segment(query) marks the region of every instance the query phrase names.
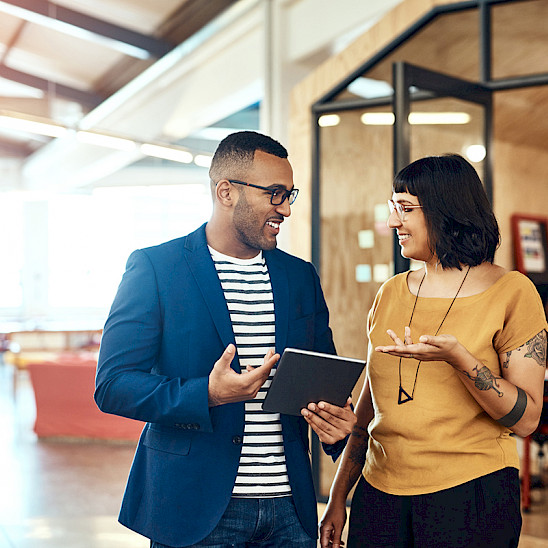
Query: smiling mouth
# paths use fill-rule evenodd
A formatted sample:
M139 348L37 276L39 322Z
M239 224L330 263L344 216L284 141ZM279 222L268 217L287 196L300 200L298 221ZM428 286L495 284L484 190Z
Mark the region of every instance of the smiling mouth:
M398 239L400 244L401 243L409 239L410 237L410 235L406 234L398 234Z
M270 227L277 232L279 231L280 227L282 221L268 221L267 220L266 225Z

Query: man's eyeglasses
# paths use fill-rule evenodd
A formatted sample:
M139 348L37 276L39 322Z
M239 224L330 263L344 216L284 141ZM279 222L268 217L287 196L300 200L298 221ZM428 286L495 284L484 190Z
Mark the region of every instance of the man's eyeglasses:
M406 220L408 212L409 213L414 209L423 207L420 205L411 205L403 204L399 202L394 202L391 198L388 202L390 213L393 213L395 209L397 215L402 222Z
M294 188L291 190L287 190L283 188L277 188L273 189L249 183L237 180L227 180L233 184L238 184L260 189L271 194L270 203L276 206L281 205L287 198L291 206L296 199L298 194L299 190Z

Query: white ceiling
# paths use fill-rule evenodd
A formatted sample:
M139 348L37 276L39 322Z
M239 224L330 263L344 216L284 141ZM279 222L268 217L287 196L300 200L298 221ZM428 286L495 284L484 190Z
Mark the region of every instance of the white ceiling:
M1 0L0 5L0 108L47 117L66 124L77 124L84 115L96 107L205 24L214 16L233 2L217 0L208 2L208 9L191 23L183 24L174 30L168 23L191 17L200 7L197 0L60 0L54 3L44 0ZM9 146L9 140L3 131L3 151L5 157L10 151L13 156L24 156L42 145L43 139L35 139L30 135L12 135L19 148Z
M288 94L292 86L351 38L360 33L401 0L276 0L80 0L0 0L0 110L45 117L74 128L101 130L137 139L184 145L196 152L211 152L225 128L270 130L260 120L259 103L277 94L275 115L286 125ZM139 153L124 153L78 142L72 137L53 139L0 128L0 188L68 188L110 184L126 184L133 177L121 171L133 165L147 167L136 180L154 182L163 177L174 181L191 179L197 168L171 162L143 160ZM270 70L279 74L273 84Z

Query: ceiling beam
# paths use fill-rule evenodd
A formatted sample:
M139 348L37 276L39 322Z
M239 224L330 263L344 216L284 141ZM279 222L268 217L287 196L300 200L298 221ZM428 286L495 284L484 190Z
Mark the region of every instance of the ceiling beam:
M238 0L185 0L156 29L155 35L170 43L180 44L194 35ZM148 67L147 61L139 61L125 57L100 76L95 82L95 90L109 96L125 85Z
M34 152L34 149L28 146L21 144L16 144L12 142L4 141L0 139L0 155L3 153L14 157L23 158L27 157Z
M50 2L46 0L0 0L0 11L12 14L29 21L62 30L56 22L75 29L81 29L98 37L103 37L123 45L127 45L136 50L132 54L129 50L125 53L138 58L161 57L173 49L173 45L163 40L131 30ZM70 32L70 28L66 28L65 32Z
M177 44L181 43L193 35L228 8L239 0L205 0L185 0L157 29L158 35L169 41Z
M7 57L13 47L21 35L28 22L22 20L18 27L8 41L6 42L4 51L0 59L0 64L4 64Z
M59 96L79 103L91 109L93 109L105 100L105 98L94 93L74 88L58 83L47 80L43 78L13 69L3 64L0 64L0 77L34 88L39 89L46 93L52 93Z

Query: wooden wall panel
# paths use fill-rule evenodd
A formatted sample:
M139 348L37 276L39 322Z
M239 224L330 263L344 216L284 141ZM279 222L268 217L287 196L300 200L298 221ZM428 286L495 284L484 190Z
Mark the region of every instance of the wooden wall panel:
M476 81L480 78L478 49L479 45L479 16L477 10L471 9L460 12L441 15L432 23L423 28L410 39L385 58L367 73L367 77L392 82L392 64L397 61L402 61L435 71L443 72L452 76L468 80ZM457 58L459 62L448 62Z
M511 215L517 213L548 217L548 132L537 114L544 111L548 102L548 86L502 92L495 95L494 146L494 209L501 231L502 242L495 259L498 264L510 269L515 267L510 222Z
M528 0L520 2L519 6L503 3L494 6L491 13L493 38L492 43L492 72L495 79L505 78L534 73L548 72L548 57L546 53L546 46L548 42L547 7L545 0Z

